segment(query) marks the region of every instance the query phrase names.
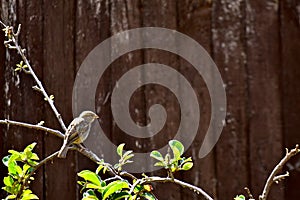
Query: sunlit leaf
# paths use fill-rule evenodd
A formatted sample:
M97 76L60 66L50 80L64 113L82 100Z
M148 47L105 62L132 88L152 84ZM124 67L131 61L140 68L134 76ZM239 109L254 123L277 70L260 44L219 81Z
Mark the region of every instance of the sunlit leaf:
M123 149L125 145L125 143L121 143L123 144L118 145L117 149L117 153L121 158L123 154Z
M155 150L151 152L150 155L151 157L155 159L160 161L164 161L162 154L158 151Z
M170 140L169 142L169 146L170 146L173 152L174 152L174 149L177 149L179 151L180 157L184 152L184 147L181 142L180 142L176 140Z
M147 200L156 200L156 199L151 193L145 192L147 193L143 193L141 196L143 197Z
M189 162L185 163L182 167L183 170L189 170L193 167L193 163L192 162Z
M234 200L246 200L245 196L243 195L239 195L235 197Z
M5 177L3 179L3 183L7 186L12 187L14 182L13 178L10 176Z
M108 184L103 192L103 200L107 199L109 196L118 191L121 191L122 189L129 188L128 183L123 181L121 181L117 180L119 181L114 181Z
M101 180L99 176L95 173L89 170L84 170L78 173L79 178L80 177L92 183L93 183L98 186L101 186Z

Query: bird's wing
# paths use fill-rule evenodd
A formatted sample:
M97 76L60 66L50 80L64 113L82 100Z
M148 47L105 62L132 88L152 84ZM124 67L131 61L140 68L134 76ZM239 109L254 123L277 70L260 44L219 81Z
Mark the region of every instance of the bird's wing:
M78 130L80 126L84 126L85 123L83 118L79 118L80 117L73 119L73 120L68 127L65 135L65 141L67 141L67 144L72 144L78 137L78 132L80 132L80 130Z

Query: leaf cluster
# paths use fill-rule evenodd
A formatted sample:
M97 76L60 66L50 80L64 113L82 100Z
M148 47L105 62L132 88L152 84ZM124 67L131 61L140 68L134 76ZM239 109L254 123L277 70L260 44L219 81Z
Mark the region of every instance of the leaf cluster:
M99 164L95 172L88 170L84 170L78 173L78 176L84 180L77 183L82 186L81 192L83 192L83 196L82 200L96 200L100 199L105 200L113 200L126 199L131 200L138 199L155 200L155 197L151 194L152 186L148 185L144 185L136 184L132 193L131 194L130 188L131 190L132 184L128 180L120 178L119 180L115 180L111 179L102 180L99 173L105 174L109 169L107 164L103 160L97 164ZM114 165L114 169L120 172L125 164L132 163L131 159L134 155L131 150L127 151L123 151L125 144L120 144L117 149L117 153L120 157L119 162ZM134 180L135 183L138 180Z
M167 153L164 157L159 151L155 150L151 152L150 156L155 159L159 161L154 164L154 166L163 167L173 173L177 171L184 170L190 170L193 166L193 162L191 157L186 158L182 156L184 152L184 147L182 143L176 140L171 140L170 142L169 140L169 145L172 151L173 155L173 156L169 153Z
M3 164L7 167L8 171L8 176L3 178L3 182L5 186L1 188L6 191L9 195L4 200L11 199L19 199L23 200L38 199L38 197L34 194L32 192L29 188L29 183L35 179L32 176L32 172L34 171L35 167L38 163L39 158L37 154L32 152L37 143L32 143L25 148L22 152L20 152L13 150L8 151L10 154L6 156L2 159Z

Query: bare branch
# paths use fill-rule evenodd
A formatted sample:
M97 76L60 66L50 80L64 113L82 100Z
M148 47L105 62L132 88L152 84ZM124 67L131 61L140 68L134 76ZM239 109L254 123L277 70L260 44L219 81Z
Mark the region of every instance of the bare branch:
M12 125L24 127L28 128L33 129L44 131L55 135L61 138L65 137L64 136L60 131L46 127L39 125L35 125L27 123L21 122L5 119L6 120L0 120L0 124Z
M164 183L169 182L174 183L183 187L183 188L187 188L197 193L198 194L202 194L205 198L205 199L209 200L213 200L213 198L208 195L205 191L200 188L185 182L179 180L174 178L174 179L167 177L168 178L156 177L147 177L142 181L139 183L142 185L144 184L157 182Z
M289 151L290 150L286 149L286 154L284 158L277 164L268 178L265 185L262 193L259 197L259 200L266 200L269 193L270 189L272 185L276 180L276 175L280 173L283 167L287 162L289 160L298 153L300 152L298 143L295 148Z
M282 174L274 177L273 180L277 185L280 181L281 181L285 179L285 178L289 176L289 172L288 171L284 174Z
M51 99L50 98L41 82L38 78L30 64L25 54L25 52L18 43L18 39L17 37L20 33L21 26L19 24L17 33L15 33L11 34L11 36L10 40L13 44L13 46L10 46L10 48L12 48L16 49L22 58L24 62L27 66L28 68L27 73L30 73L37 84L41 92L46 100L49 104L51 108L59 122L63 130L66 131L66 127L61 115L56 108L54 104L54 101ZM4 23L0 21L2 25L6 28L10 28L10 27L4 24ZM8 44L7 47L9 47L9 46Z
M245 189L250 199L254 199L254 198L249 188L245 187L244 189Z
M7 26L0 20L0 24L5 27Z

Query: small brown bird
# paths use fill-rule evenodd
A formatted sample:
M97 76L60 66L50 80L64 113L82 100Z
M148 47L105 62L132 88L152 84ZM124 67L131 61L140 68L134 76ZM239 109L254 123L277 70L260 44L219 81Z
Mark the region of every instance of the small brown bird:
M88 137L91 126L91 125L95 119L99 118L94 112L90 111L83 111L79 116L79 117L73 119L73 120L68 127L64 137L64 142L58 154L59 159L60 158L65 158L68 150L68 147L73 144L79 144L85 141Z

